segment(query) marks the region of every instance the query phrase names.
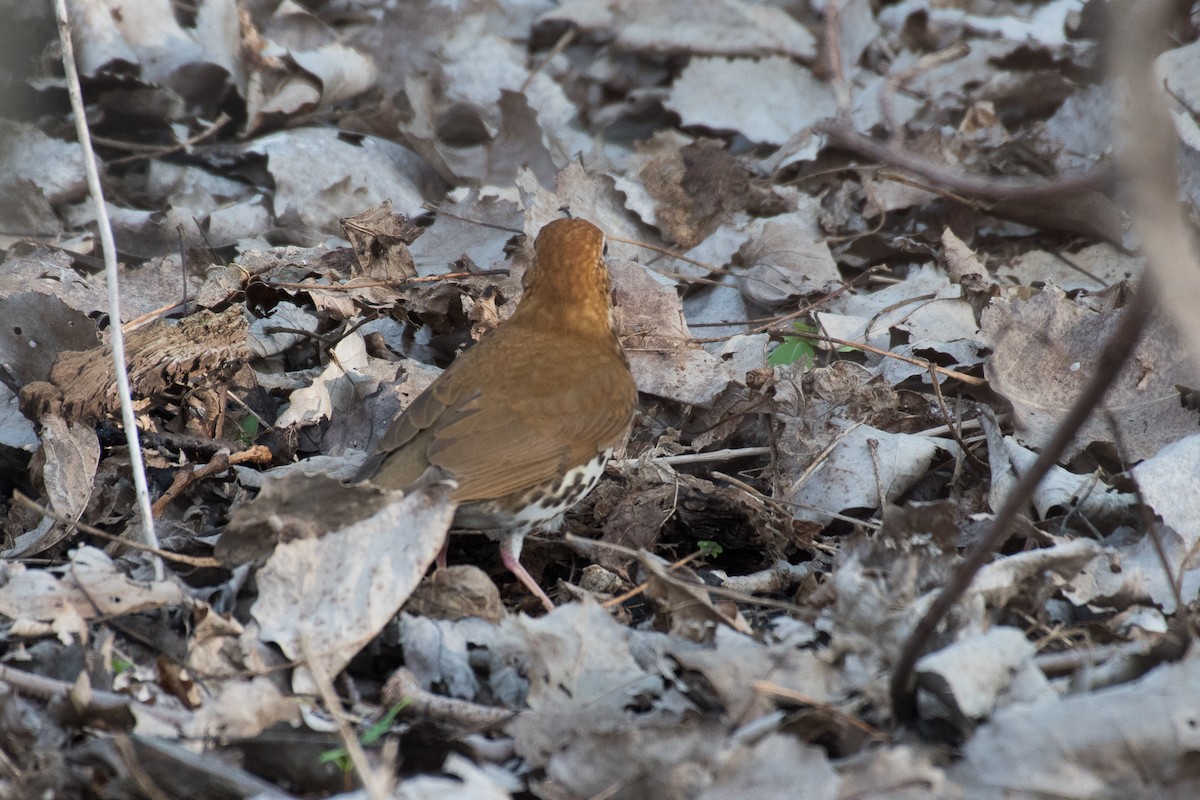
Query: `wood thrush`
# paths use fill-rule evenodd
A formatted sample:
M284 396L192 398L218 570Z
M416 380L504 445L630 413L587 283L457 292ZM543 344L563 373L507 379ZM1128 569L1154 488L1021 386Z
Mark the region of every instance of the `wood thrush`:
M550 610L554 605L518 560L525 535L535 529L558 530L563 514L593 489L614 449L626 440L638 395L624 350L613 328L610 278L603 259L604 236L596 226L582 219L562 219L547 224L537 236L534 261L523 277L524 294L512 317L489 336L458 357L390 426L355 478L393 489L407 488L434 467L458 482L453 497L459 504L454 521L456 528L484 530L500 541L502 563Z

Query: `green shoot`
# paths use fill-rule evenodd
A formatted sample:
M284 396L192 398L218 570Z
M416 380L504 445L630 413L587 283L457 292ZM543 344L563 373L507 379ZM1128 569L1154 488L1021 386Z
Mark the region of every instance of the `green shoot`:
M377 721L368 727L360 736L360 742L365 746L369 746L378 742L390 729L399 713L410 701L407 697L392 707ZM342 772L351 772L352 766L349 754L345 747L338 747L322 752L319 757L319 763L335 763Z

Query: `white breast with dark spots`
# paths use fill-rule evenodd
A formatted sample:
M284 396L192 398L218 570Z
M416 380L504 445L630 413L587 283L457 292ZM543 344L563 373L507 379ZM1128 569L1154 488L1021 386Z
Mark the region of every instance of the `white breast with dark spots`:
M559 484L550 491L543 488L532 490L522 497L518 504L520 510L513 515L513 527L522 529L526 534L534 530L555 531L561 526L563 514L573 507L592 491L598 482L613 452L611 448L599 454L590 461L566 472Z

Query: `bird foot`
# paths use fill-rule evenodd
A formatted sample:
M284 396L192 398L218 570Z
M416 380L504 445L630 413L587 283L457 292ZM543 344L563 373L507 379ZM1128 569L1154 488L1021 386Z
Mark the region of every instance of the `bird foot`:
M556 607L543 590L521 564L518 557L505 547L501 546L501 558L504 565L526 588L540 600L547 611L553 611Z

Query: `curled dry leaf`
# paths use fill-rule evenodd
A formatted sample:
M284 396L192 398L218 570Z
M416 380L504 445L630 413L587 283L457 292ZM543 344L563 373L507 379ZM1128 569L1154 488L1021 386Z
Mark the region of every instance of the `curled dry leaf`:
M144 582L130 579L101 551L91 547L80 547L72 555L67 568L59 578L44 569L30 569L19 563L4 564L5 582L0 588L0 614L10 619L22 635L35 636L55 634L65 639L69 636L86 637L88 621L100 617L137 613L145 610L183 605L186 601L180 588L174 581Z

